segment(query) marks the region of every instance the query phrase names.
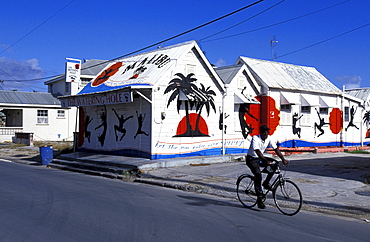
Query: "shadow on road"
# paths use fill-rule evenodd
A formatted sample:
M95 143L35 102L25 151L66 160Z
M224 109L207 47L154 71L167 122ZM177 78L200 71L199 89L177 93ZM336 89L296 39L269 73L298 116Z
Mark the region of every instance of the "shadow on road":
M300 172L314 175L339 178L344 179L348 179L363 182L366 184L370 184L370 155L364 154L366 155L356 155L350 156L332 157L315 159L313 154L313 159L296 160L292 157L291 161L287 168L288 171Z

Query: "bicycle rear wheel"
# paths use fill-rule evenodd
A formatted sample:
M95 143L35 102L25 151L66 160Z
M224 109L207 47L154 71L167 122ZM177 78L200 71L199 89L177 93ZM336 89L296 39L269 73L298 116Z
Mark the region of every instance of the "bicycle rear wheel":
M250 208L256 205L257 200L257 196L255 191L254 184L253 176L247 175L243 175L238 178L237 185L237 195L239 200L242 204L244 206Z
M292 216L296 214L300 211L302 204L302 197L301 192L297 185L293 182L289 180L284 180L278 183L273 191L273 196L275 204L279 210L281 212L286 215L288 215Z

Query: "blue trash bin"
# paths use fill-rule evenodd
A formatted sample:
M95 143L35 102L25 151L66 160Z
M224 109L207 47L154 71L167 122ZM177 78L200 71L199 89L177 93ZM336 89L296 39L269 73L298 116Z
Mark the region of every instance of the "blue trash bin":
M53 157L53 150L52 146L42 146L44 147L39 147L40 151L41 163L42 165L46 165L50 163L51 161L52 163Z

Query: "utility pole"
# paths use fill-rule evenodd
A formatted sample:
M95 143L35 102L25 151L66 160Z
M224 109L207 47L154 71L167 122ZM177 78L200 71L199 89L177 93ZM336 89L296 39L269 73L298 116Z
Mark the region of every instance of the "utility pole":
M274 34L270 39L270 44L271 50L272 60L274 60L278 57L277 56L274 52L274 47L277 45L278 41L277 42L276 37Z

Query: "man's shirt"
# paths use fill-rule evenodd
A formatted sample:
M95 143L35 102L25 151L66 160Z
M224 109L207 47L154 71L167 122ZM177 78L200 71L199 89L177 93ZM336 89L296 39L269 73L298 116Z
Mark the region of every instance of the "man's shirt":
M268 146L269 146L274 149L278 148L277 147L276 143L271 140L271 136L268 136L265 141L262 140L260 136L261 135L256 135L252 137L252 140L247 154L255 158L258 158L258 156L255 151L256 149L260 150L263 154Z

